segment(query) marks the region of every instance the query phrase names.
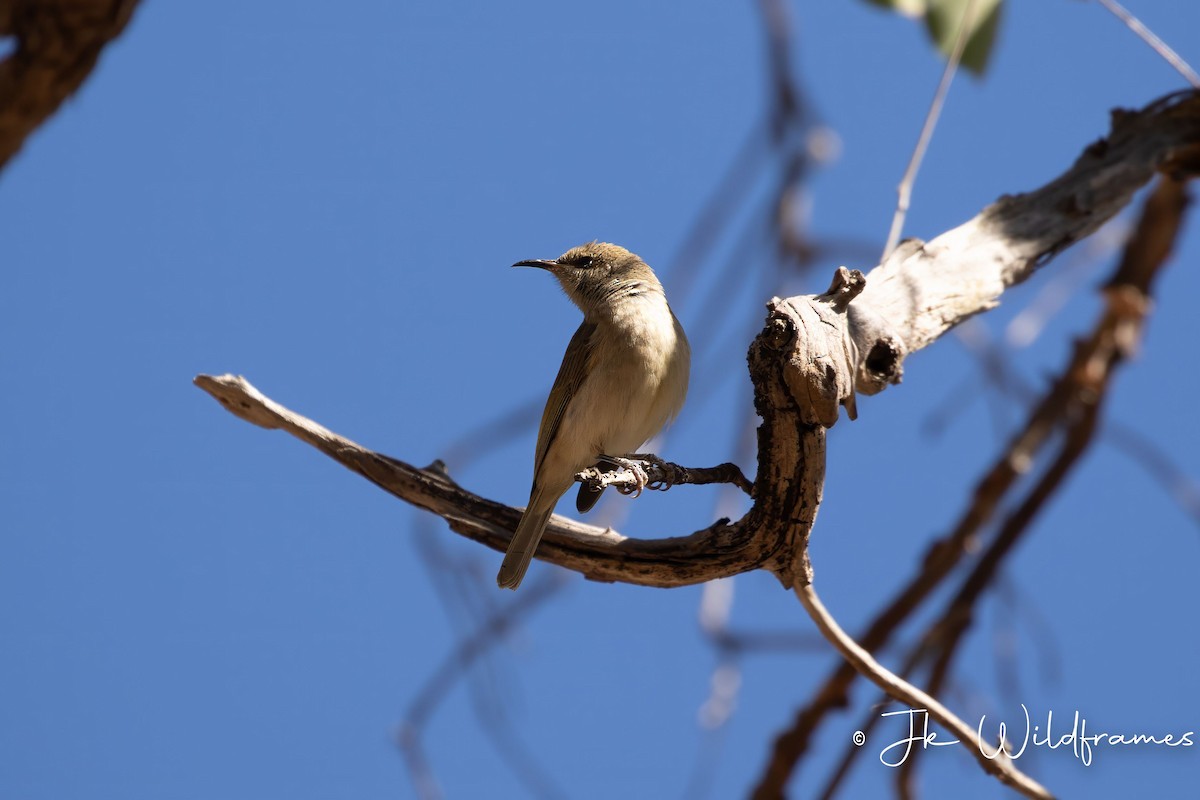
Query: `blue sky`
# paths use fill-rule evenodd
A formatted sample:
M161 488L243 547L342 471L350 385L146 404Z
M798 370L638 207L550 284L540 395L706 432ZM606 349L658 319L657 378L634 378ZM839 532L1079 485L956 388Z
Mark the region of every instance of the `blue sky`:
M371 448L423 465L508 410L544 397L579 314L545 275L506 268L593 239L622 242L659 268L670 297L692 267L667 270L700 206L765 110L763 35L752 3L362 3L335 15L328 4L143 4L78 96L36 133L0 177L4 267L0 272L0 411L9 422L0 479L4 556L0 561L0 795L16 798L376 798L414 795L393 735L420 689L474 620L518 599L491 586L500 556L431 526L467 589L447 606L417 550L417 514L294 439L238 422L190 384L195 373L240 372L272 398ZM470 683L457 685L429 721L423 746L447 797L526 797L527 790L480 725L472 697L490 698L565 797L684 797L698 760L710 767L710 798L742 796L758 777L772 740L835 662L825 648L744 657L736 711L711 752L696 722L717 662L697 623L700 587L663 592L573 579L489 655ZM1012 601L986 601L945 700L967 718L1011 716L1017 701L1065 720L1078 710L1099 728L1160 734L1200 729L1195 609L1196 525L1147 472L1103 438L1016 554L1004 578ZM743 354L771 291L821 292L838 262L868 269L887 232L895 190L942 66L917 25L858 2L792 3L798 76L840 150L808 183L807 220L812 236L863 243L785 287L762 286L770 250L761 244L733 255L737 234L724 235L677 312L697 347L691 398L661 452L679 464L715 464L733 457L750 399ZM957 80L919 181L905 233L929 238L967 219L1000 194L1032 188L1053 177L1106 128L1109 108L1139 106L1182 85L1182 79L1094 3L1011 1L988 76ZM826 496L811 547L822 599L851 632L861 626L961 512L968 491L1023 413L981 390L933 437L926 424L958 386L981 382L975 359L950 337L909 360L904 384L859 403L860 419L832 430ZM1158 287L1159 298L1140 357L1120 372L1105 415L1139 430L1191 477L1200 477L1195 371L1189 369L1200 240L1192 224ZM1060 750L1029 755L1020 764L1064 797L1186 796L1200 772L1197 748L1104 750L1088 768ZM634 536L686 533L719 517L717 489L686 488L605 504L595 514ZM1081 291L1013 363L1034 386L1058 366L1099 309L1093 289L1114 263L1111 253L1080 269ZM526 500L534 436L532 424L474 461L449 464L457 480L483 495L518 505ZM764 573L736 579L733 626L811 633L797 601ZM875 696L859 688L856 711L828 722L792 787L797 798L816 791ZM924 759L927 797L1006 796L952 748ZM1200 63L1200 6L1129 1L1192 64ZM982 321L996 336L1074 257L1067 254ZM893 776L868 753L844 796L878 796ZM764 176L739 219L760 208L770 181Z

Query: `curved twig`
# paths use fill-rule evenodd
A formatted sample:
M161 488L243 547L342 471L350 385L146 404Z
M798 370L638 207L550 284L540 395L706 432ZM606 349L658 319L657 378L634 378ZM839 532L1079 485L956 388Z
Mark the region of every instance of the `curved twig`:
M912 709L922 709L947 729L969 750L973 752L984 770L1028 797L1052 800L1052 795L1043 787L1016 768L1010 758L1003 752L986 752L984 747L978 740L978 734L932 696L913 686L882 666L844 631L824 607L811 585L794 587L798 598L823 634L855 669L860 674L872 681L889 696Z
M220 402L228 411L260 427L282 430L309 444L400 499L445 518L453 530L503 553L522 511L481 497L454 484L439 461L423 469L372 451L267 398L243 377L198 375L193 382ZM554 516L538 551L538 556L599 581L620 581L639 585L665 587L693 584L759 568L769 559L745 521L730 525L726 519L688 536L649 540L628 538L615 531Z

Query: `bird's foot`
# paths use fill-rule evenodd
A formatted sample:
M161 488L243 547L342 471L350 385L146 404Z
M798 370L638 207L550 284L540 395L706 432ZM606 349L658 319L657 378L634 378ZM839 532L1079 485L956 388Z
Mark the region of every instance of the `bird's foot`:
M624 456L617 456L603 455L600 459L630 472L635 477L635 484L631 486L620 485L616 487L619 492L626 495L639 496L650 482L649 477L646 470L640 462L649 460L642 455L635 454ZM651 456L651 458L657 461L657 457Z
M644 488L652 490L665 490L679 481L678 473L682 469L652 453L635 453L625 455L624 458L635 461L652 468L655 473L661 477L647 481Z
M732 484L743 490L750 497L754 498L754 484L747 479L736 464L727 463L705 468L690 468L667 462L652 454L634 454L619 456L600 455L595 466L575 474L575 480L597 494L612 485L622 494L638 496L644 490L665 490L674 486L685 484L701 485L719 483ZM580 507L581 512L587 508Z

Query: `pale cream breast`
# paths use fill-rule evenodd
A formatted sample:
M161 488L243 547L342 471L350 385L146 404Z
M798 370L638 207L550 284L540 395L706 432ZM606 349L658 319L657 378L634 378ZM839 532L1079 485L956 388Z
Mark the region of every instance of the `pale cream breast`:
M596 320L599 345L593 351L589 374L564 415L559 435L548 457L575 471L591 465L599 454L622 455L634 452L677 414L685 399L690 365L690 352L687 340L661 293L656 291L629 297L613 307L611 316Z

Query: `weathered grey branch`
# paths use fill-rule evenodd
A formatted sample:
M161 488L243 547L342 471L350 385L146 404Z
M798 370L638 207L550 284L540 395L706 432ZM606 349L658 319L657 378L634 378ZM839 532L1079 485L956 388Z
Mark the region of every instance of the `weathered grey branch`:
M454 484L439 461L422 469L367 449L268 399L242 377L199 375L193 382L223 404L228 411L260 427L282 430L307 443L401 499L444 518L455 531L499 551L504 551L522 511L478 496ZM649 540L630 539L614 531L556 516L551 521L538 551L540 557L599 581L617 581L661 587L692 584L759 568L767 558L752 535L747 535L746 521L731 526L725 519L689 536Z
M999 524L996 535L982 551L958 589L945 604L937 618L927 626L912 655L931 661L928 691L935 696L941 693L950 673L950 667L977 612L978 603L1018 543L1092 445L1101 419L1101 410L1118 367L1128 359L1140 343L1148 313L1152 306L1151 285L1169 258L1181 228L1187 201L1184 183L1164 178L1148 196L1138 225L1129 241L1114 275L1103 290L1105 307L1090 336L1077 342L1072 357L1036 411L1029 427L1044 429L1015 438L1005 456L1004 461L1032 463L1037 451L1021 447L1031 438L1047 439L1055 427L1062 430L1049 464L1022 496L1011 501L1012 509ZM921 756L918 752L901 766L900 774L909 774Z
M811 589L812 573L807 546L823 491L826 429L836 423L842 405L855 417L855 393L874 394L901 380L905 356L931 343L960 321L995 306L1005 289L1024 280L1065 247L1092 233L1122 208L1157 171L1183 175L1200 167L1200 93L1189 91L1162 98L1139 112L1113 112L1111 135L1089 146L1065 174L1034 192L1002 198L968 222L928 243L905 241L865 278L859 271L840 268L826 294L770 300L765 328L750 345L748 358L759 425L755 504L743 519L731 524L726 519L688 536L641 541L555 517L538 549L538 557L596 579L665 587L700 582L758 568L767 569L796 592L820 628L851 663L901 702L924 698L868 658L832 621ZM521 512L458 488L437 464L423 470L367 450L268 400L240 377L220 377L198 376L195 382L237 415L263 427L285 429L402 499L444 517L455 531L503 551ZM1008 764L989 762L1009 783L1030 796L1046 796L1045 790ZM939 705L933 716L954 731L965 726ZM773 766L763 784L783 787Z
M1091 144L1063 175L1033 192L1001 198L968 222L928 242L903 241L884 262L864 278L856 271L839 268L826 294L770 300L766 327L751 346L750 361L760 425L756 504L749 515L759 536L769 537L772 556L768 565L788 588L809 571L806 543L820 499L824 465L824 429L837 422L840 405L854 418L856 411L855 391L872 395L901 380L906 355L930 344L957 323L995 306L1005 289L1024 280L1064 248L1091 233L1118 212L1157 171L1183 175L1200 165L1200 92L1184 91L1159 99L1139 112L1113 111L1110 136Z
M975 605L994 579L1006 553L1012 550L1042 505L1047 503L1073 465L1077 464L1088 447L1115 369L1134 347L1151 306L1150 285L1166 261L1181 226L1186 202L1182 184L1163 177L1147 200L1136 229L1126 245L1122 260L1103 292L1106 307L1090 336L1078 343L1073 354L1041 401L1032 409L1023 431L1016 435L977 485L973 499L950 534L931 545L917 573L856 640L867 652L878 652L929 596L943 588L954 567L976 550L972 571L904 658L898 674L907 681L922 662L934 661L926 687L927 694L938 697L948 674L950 658L972 620ZM846 661L813 694L810 703L797 714L793 725L777 738L772 763L796 765L825 715L847 704L852 681L860 672ZM861 748L850 748L818 796L832 797ZM1046 450L1056 449L1058 454L1030 487L1019 481ZM923 754L915 750L897 771L896 782L907 786ZM988 542L986 524L999 514L1002 504L1013 509ZM874 709L856 726L870 737L873 726L882 719ZM1009 497L1020 487L1024 497Z
M839 269L829 290L821 295L771 300L766 325L750 346L749 361L757 411L763 421L758 430L759 458L754 507L738 522L721 521L688 536L651 540L633 540L614 532L556 517L537 556L595 579L674 587L761 568L774 572L786 588L810 579L806 542L820 502L824 471L825 429L836 423L840 405L855 415L855 391L872 394L900 380L906 355L929 344L956 323L994 306L1005 288L1022 280L1064 247L1095 230L1120 209L1157 170L1188 170L1200 163L1200 93L1189 91L1165 97L1138 112L1114 111L1111 135L1091 145L1066 173L1039 190L998 200L972 220L926 244L909 239L865 278L856 270ZM367 450L268 400L241 378L199 376L195 382L240 416L265 427L283 428L405 500L446 518L455 531L502 551L521 512L468 493L435 468L421 469Z
M905 356L930 344L955 325L996 305L1005 289L1024 280L1064 248L1091 234L1128 204L1134 194L1158 171L1174 174L1192 172L1200 161L1200 93L1190 90L1161 98L1140 111L1113 111L1111 135L1088 146L1070 169L1053 181L1032 192L1000 198L973 219L927 243L906 239L884 263L867 274L865 287L850 307L847 335L860 355L850 376L843 374L844 360L830 357L822 361L836 370L833 381L841 388L852 374L856 391L871 395L900 380ZM812 297L772 300L771 316L794 326L804 324L794 306L811 303ZM821 340L836 341L833 332L808 332ZM845 392L840 401L851 401Z
M1028 194L1001 198L970 221L926 244L910 239L865 278L865 287L852 297L846 314L839 314L833 297L853 290L861 279L851 271L840 270L826 295L771 300L767 328L751 348L757 407L762 417L756 509L773 495L773 487L810 486L822 480L824 462L800 461L808 471L791 476L792 484L774 484L772 478L788 478L771 471L763 430L778 430L784 457L794 450L793 442L812 437L809 446L823 453L823 426L835 424L841 404L855 417L855 390L871 395L902 379L904 357L934 341L958 322L995 306L1004 290L1022 281L1061 250L1094 231L1128 203L1134 194L1159 170L1173 176L1195 174L1200 166L1200 92L1188 91L1164 97L1138 112L1113 111L1111 135L1089 146L1066 174ZM812 575L805 544L813 523L807 512L785 536L798 544L790 574L803 601ZM779 756L793 748L778 747L754 796L781 797L795 759ZM764 381L776 372L757 373L752 356L762 341L780 351L779 379ZM835 635L828 634L855 670L881 685L894 698L906 700L881 682L878 669L849 656ZM772 412L800 421L791 440L786 425L776 424ZM810 604L805 604L817 624L829 632ZM813 502L821 501L818 485Z

